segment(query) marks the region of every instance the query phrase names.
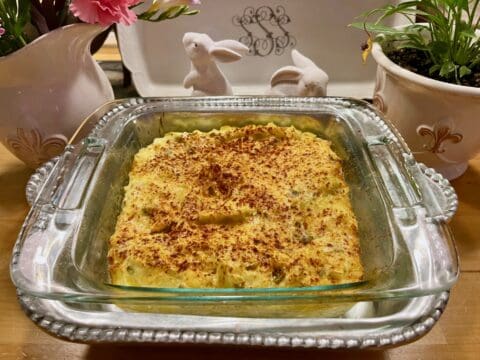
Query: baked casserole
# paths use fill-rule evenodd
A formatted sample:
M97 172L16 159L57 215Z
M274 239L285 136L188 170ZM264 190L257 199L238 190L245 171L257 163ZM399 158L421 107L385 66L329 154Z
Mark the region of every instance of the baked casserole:
M363 268L361 264L357 223L349 200L349 189L343 177L341 161L331 148L330 142L291 127L282 127L269 124L238 127L226 127L208 132L168 133L137 153L130 172L122 209L117 221L115 232L110 238L108 258L111 281L115 285L167 288L254 288L299 287L351 283L363 280Z

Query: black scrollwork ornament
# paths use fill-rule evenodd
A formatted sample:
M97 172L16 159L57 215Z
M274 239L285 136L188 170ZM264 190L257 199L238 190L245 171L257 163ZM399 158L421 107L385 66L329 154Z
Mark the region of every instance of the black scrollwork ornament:
M287 47L292 48L296 46L296 39L285 28L291 21L290 17L287 15L284 7L279 5L274 8L267 6L261 6L256 9L252 7L248 7L244 10L243 14L234 16L232 20L234 25L242 28L245 33L238 40L249 48L249 55L266 57L271 54L282 55Z

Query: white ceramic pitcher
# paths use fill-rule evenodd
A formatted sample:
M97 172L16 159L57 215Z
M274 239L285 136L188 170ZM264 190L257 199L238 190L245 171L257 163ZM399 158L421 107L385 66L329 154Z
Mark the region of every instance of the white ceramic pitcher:
M15 155L29 166L35 168L50 158L59 154L82 121L99 106L114 98L113 91L106 75L90 54L90 45L93 38L105 29L101 26L80 23L68 25L45 34L17 51L4 57L0 57L0 141Z

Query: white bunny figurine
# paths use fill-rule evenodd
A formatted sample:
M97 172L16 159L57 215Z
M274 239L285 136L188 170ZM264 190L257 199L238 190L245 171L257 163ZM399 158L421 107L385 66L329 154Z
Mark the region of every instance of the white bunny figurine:
M247 53L249 48L237 41L231 40L224 40L215 42L206 34L188 32L184 35L183 42L186 52L191 61L191 70L185 78L183 84L185 88L193 87L192 96L198 96L213 95L217 96L233 94L231 85L217 65L215 61L226 62L233 62L241 59L243 55Z
M270 89L266 91L268 95L287 96L325 96L327 91L328 75L311 60L303 55L298 51L294 49L291 54L294 66L286 66L279 69L272 75L270 82Z

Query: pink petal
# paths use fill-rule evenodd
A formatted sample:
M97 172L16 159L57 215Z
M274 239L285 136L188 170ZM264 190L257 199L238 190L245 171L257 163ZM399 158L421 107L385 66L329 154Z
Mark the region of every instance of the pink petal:
M98 16L97 7L94 1L88 0L73 0L70 5L70 9L73 15L77 17L84 22L93 24L98 22Z
M137 18L136 14L128 8L140 2L143 0L73 0L70 8L73 14L83 21L89 23L98 23L105 26L108 26L115 23L119 23L129 25L135 22Z

